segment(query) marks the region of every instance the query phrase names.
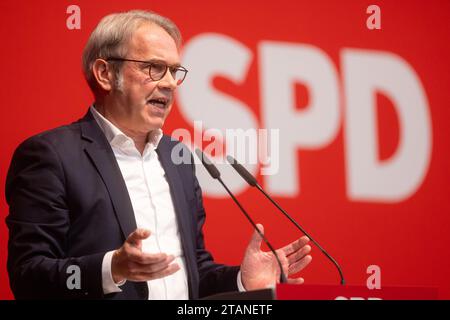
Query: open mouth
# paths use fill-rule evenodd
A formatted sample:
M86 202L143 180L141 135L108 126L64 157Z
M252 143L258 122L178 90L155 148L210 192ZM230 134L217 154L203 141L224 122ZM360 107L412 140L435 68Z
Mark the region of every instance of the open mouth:
M161 98L153 98L148 100L147 103L158 108L163 109L167 108L169 101L167 98L159 97Z

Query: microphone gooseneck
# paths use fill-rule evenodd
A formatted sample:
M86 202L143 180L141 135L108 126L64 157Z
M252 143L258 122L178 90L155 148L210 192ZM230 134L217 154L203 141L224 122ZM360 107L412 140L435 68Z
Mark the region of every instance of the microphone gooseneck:
M334 265L337 269L339 273L340 277L340 284L345 286L345 279L342 270L340 266L334 258L313 238L309 234L305 229L301 226L280 206L258 183L254 176L244 167L239 163L232 157L228 155L227 160L230 164L249 185L256 188L286 217L304 234L312 241L316 246Z
M275 250L263 233L259 229L256 224L247 212L226 185L220 177L220 173L216 167L204 153L200 150L196 148L195 152L197 156L201 161L204 166L213 179L218 180L242 212L253 227L261 237L268 247L274 256L277 262L280 269L280 283L287 283L287 279L285 274L280 260Z

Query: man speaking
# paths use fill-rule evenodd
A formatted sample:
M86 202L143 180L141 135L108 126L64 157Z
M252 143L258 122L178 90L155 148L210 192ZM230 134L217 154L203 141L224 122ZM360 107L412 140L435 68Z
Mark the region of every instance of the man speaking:
M13 156L6 183L6 197L10 210L6 220L9 230L8 270L12 290L16 298L161 299L193 299L226 291L259 289L275 284L281 273L272 254L261 251L261 237L253 233L240 266L228 266L215 263L210 253L205 249L202 229L205 219L201 190L194 171L194 163L175 164L171 157L171 151L178 143L162 133L164 122L171 110L176 89L186 78L187 70L180 65L181 34L173 22L155 13L143 11L131 11L105 16L90 36L83 53L83 71L95 98L85 116L76 122L31 137L19 146ZM277 251L286 275L292 275L303 269L311 260L307 238L303 237ZM72 270L79 270L80 285L74 288L67 285ZM303 283L303 278L288 278L289 283Z

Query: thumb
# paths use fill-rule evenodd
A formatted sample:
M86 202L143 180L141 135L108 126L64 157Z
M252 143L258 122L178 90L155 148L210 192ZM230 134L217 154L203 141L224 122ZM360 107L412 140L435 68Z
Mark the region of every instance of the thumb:
M126 241L127 242L132 245L135 246L139 246L142 240L147 238L150 236L151 232L150 230L138 228L139 229L137 229L129 235Z
M259 234L257 230L255 230L249 243L249 249L257 251L260 250L262 239L261 235ZM262 234L264 234L264 229L263 225L259 224L256 224L257 228L259 229Z

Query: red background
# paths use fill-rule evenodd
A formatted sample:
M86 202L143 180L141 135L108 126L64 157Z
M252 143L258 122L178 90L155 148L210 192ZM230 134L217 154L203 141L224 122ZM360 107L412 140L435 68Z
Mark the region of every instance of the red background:
M106 14L138 8L153 10L174 19L182 31L185 42L197 35L207 32L224 34L244 43L255 55L245 82L241 86L220 79L214 82L216 88L249 104L256 117L260 118L257 53L257 44L264 40L311 44L324 50L340 72L340 51L344 48L362 48L393 52L407 61L417 73L424 87L429 104L432 126L432 147L431 162L422 185L412 197L395 204L350 201L346 194L344 151L342 126L336 139L327 147L313 151L297 150L301 161L301 194L294 198L284 197L276 199L336 257L343 267L348 283L363 286L367 278L366 267L373 264L380 266L382 286L438 286L442 298L450 298L450 204L448 191L450 184L449 120L450 48L450 1L285 1L127 1L1 1L0 6L0 31L2 40L0 82L1 111L0 132L2 139L0 164L0 298L12 298L6 271L7 243L7 229L4 222L8 209L3 195L6 175L13 151L23 139L41 131L71 122L83 116L93 99L81 73L81 53L88 36L100 19ZM231 264L239 263L252 230L231 201L212 199L206 196L205 201L208 217L205 229L207 245L218 261ZM297 238L297 231L283 218L279 217L255 190L247 190L238 196L248 210L265 226L268 237L278 246ZM394 109L387 98L379 96L378 103L381 160L387 158L395 151L398 141L398 122ZM338 284L338 274L317 249L313 248L313 262L302 274L308 284ZM371 31L366 28L366 8L373 3L381 7L382 30ZM75 3L81 7L81 30L68 30L66 26L66 7ZM192 130L192 126L179 114L176 104L164 130L169 133L176 128L183 127Z

